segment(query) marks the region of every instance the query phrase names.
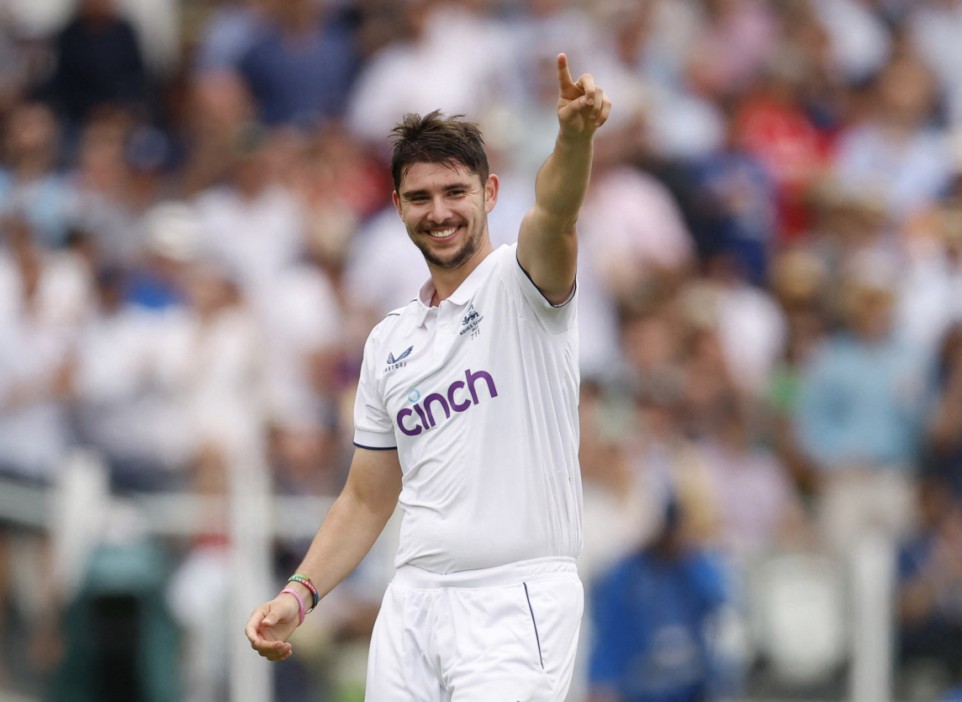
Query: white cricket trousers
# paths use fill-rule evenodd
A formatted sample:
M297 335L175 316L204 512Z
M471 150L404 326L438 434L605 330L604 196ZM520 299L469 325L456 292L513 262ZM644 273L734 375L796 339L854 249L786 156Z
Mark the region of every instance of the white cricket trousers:
M546 558L520 562L492 568L439 575L411 566L401 566L388 587L372 634L366 686L365 702L563 702L571 682L584 606L584 592L573 558Z

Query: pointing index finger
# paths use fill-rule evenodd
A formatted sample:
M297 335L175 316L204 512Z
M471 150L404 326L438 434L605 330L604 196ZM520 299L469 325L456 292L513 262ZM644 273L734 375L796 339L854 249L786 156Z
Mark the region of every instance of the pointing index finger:
M569 69L567 56L563 53L559 53L557 57L557 64L560 90L564 93L572 89L576 88Z

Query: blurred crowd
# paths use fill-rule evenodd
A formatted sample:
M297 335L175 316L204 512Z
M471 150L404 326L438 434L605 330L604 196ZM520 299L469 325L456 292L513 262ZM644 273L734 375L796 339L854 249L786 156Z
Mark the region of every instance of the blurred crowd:
M581 562L588 593L583 662L572 696L593 702L670 702L804 694L840 699L851 649L849 566L867 540L881 538L891 551L892 603L878 618L893 623L895 688L902 699L959 699L962 675L962 0L13 0L0 4L0 476L17 483L49 488L77 449L97 454L117 495L176 491L219 496L241 457L259 456L275 494L335 495L351 454L353 390L366 333L386 312L412 298L428 271L391 206L387 136L402 114L440 109L479 122L503 190L490 222L495 244L512 242L556 132L556 53L566 51L575 74L589 70L613 98L613 115L598 137L592 182L579 225L585 551ZM0 688L40 690L63 670L69 635L52 615L69 606L48 584L45 537L0 515ZM286 700L349 699L343 653L368 633L378 588L349 582L278 680ZM223 593L227 528L217 514L203 534L173 545L165 603L190 648L202 592ZM225 668L210 652L183 664L184 700L226 700ZM303 543L277 539L276 579L295 565ZM222 637L239 634L241 622L225 622Z

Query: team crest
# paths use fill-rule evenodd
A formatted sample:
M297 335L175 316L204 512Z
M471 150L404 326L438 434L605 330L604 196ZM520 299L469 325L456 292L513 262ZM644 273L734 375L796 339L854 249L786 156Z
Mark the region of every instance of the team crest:
M477 311L473 304L470 304L466 313L462 320L462 327L460 333L461 337L469 332L473 338L479 335L479 325L484 317Z

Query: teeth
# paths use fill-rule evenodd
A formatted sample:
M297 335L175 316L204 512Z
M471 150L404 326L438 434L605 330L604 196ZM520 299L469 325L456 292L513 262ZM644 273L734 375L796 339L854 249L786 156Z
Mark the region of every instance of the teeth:
M452 235L456 229L451 229L447 229L438 231L433 231L429 234L434 238L445 238Z

